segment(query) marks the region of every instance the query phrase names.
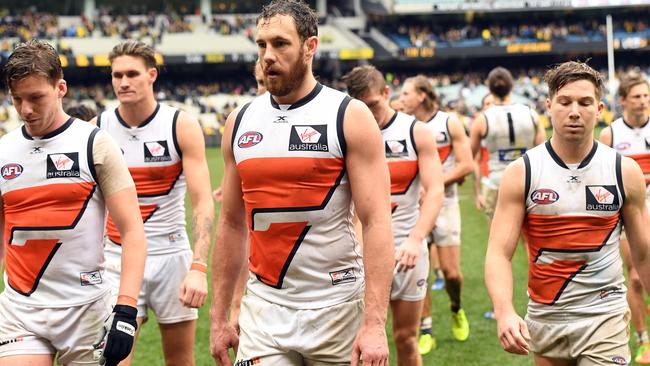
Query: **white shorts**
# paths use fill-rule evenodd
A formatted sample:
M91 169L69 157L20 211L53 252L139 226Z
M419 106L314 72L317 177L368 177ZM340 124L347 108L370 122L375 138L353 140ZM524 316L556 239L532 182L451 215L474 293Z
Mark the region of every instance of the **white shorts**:
M192 250L186 250L172 254L147 256L143 280L137 303L138 317L146 318L148 309L152 309L159 324L169 324L198 319L198 309L185 307L179 299L179 293L180 287L189 269L192 259ZM119 287L119 279L121 264L120 256L111 252L106 252L105 276L113 290L113 303L117 302L117 294Z
M94 356L93 344L97 337L104 322L111 312L110 293L91 303L78 306L62 308L37 308L12 302L3 294L0 295L0 358L19 355L53 355L58 353L58 363L65 365L98 365L98 357Z
M531 338L531 351L545 357L577 360L577 366L612 365L628 365L631 358L629 347L629 329L630 313L629 308L626 312L601 315L597 316L587 316L583 319L571 321L557 321L531 320L527 315L525 319Z
M393 277L390 300L419 301L425 298L427 287L427 278L429 271L429 255L426 241L422 243L422 250L414 268L405 272L396 272Z
M461 229L460 207L458 202L454 202L452 203L447 203L443 204L436 222L436 224L432 233L432 240L431 244L434 244L438 246L455 246L460 245Z
M364 307L363 299L359 298L348 302L325 308L309 310L296 310L268 302L249 292L243 297L239 316L240 334L236 365L274 366L279 365L287 366L318 365L349 365L351 361L352 346L363 319Z

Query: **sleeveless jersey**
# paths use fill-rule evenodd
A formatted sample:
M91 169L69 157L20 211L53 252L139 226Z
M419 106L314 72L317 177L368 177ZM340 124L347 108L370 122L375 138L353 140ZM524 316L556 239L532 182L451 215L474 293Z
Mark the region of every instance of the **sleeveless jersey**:
M182 167L181 153L176 136L176 123L180 110L161 103L160 102L151 116L137 127L130 127L120 116L117 108L101 114L98 120L98 127L106 131L112 136L123 151L124 158L135 183L147 241L148 255L168 254L190 249L185 230L186 221L184 204L186 189L186 182ZM107 245L105 250L117 253L121 252L119 233L109 214L107 225L107 236L110 241L119 245Z
M621 170L621 156L608 146L594 141L593 149L580 165L570 168L557 156L549 141L528 151L524 157L526 169L526 212L522 229L528 241L529 272L528 283L529 303L528 316L561 319L570 319L623 311L627 308L621 258L619 252L619 243L621 228L620 210L625 198Z
M439 156L442 166L443 174L445 174L455 167L455 155L453 149L450 132L448 127L449 113L438 110L434 115L426 124L433 132L436 140ZM445 197L444 204L446 204L458 202L457 191L457 183L454 183L445 187Z
M345 153L346 145L343 134L344 114L351 97L317 83L309 95L291 105L278 105L269 93L261 95L241 109L235 121L232 144L236 167L241 178L243 197L249 230L250 253L248 290L267 301L294 309L314 309L343 303L360 295L365 284L360 249L353 230L350 186L345 167Z
M2 195L4 218L4 244L6 249L5 294L11 301L35 307L66 307L87 304L106 294L110 290L102 280L104 259L103 244L103 232L105 217L104 198L98 187L93 158L93 145L98 129L86 122L70 118L63 126L41 138L33 138L28 135L24 126L9 133L0 140L0 191Z
M419 216L419 205L420 183L418 165L418 161L413 132L416 121L410 116L397 111L387 125L383 127L381 131L385 147L385 152L390 173L391 189L392 228L395 245L399 246L408 236L415 225Z
M484 111L487 127L485 136L483 138L488 151L488 166L489 172L488 177L488 181L495 189L499 186L502 174L508 164L520 157L529 149L534 146L536 131L536 125L530 107L520 104L512 104L508 105L493 105Z
M629 157L635 160L639 165L646 178L646 194L650 199L650 124L650 120L640 127L633 127L626 123L622 117L611 123L612 143L612 147L621 154ZM650 201L646 203L650 206Z

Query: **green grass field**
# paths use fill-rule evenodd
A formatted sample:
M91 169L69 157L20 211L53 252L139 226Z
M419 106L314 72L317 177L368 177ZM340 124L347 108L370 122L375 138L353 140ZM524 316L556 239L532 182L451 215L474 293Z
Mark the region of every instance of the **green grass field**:
M470 339L462 343L455 341L452 337L450 329L450 314L448 298L444 291L432 291L432 302L434 331L438 341L438 348L424 358L424 365L533 365L532 356L527 357L511 355L502 350L496 337L495 322L483 318L483 313L491 307L483 281L484 258L487 242L487 230L485 216L475 209L470 178L459 190L462 219L462 267L465 281L463 291L463 307L466 311L470 322L471 332ZM150 321L143 326L136 347L134 365L153 366L164 365L158 328L154 316L150 313ZM197 328L195 351L197 365L214 365L209 349L209 303L201 308ZM515 292L515 305L520 315L524 314L527 300L526 291L526 256L523 248L519 247L514 258ZM223 168L218 149L207 150L213 188L217 186L221 180ZM391 351L391 365L396 365L394 346L389 336ZM192 214L188 211L188 218Z

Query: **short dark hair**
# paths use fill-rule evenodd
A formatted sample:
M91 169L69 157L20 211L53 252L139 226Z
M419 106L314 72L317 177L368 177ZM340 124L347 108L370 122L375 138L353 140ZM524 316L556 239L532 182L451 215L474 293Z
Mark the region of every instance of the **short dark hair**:
M433 110L439 102L438 97L436 93L432 83L425 75L419 74L418 76L412 77L407 78L404 83L410 82L413 83L415 90L421 93L425 94L425 99L423 102L427 110Z
M97 115L96 111L92 108L80 103L76 104L69 105L65 110L65 112L72 117L85 121L89 121Z
M648 81L643 74L636 70L627 73L622 77L618 89L618 93L621 98L626 98L632 88L637 85L641 84L645 84L650 87Z
M262 8L262 10L256 20L257 25L268 23L272 17L279 15L287 15L292 17L298 34L303 43L307 38L318 35L318 19L314 11L305 3L301 0L274 0Z
M384 77L373 65L365 65L361 66L358 66L354 68L341 79L346 84L348 93L351 96L358 99L364 95L370 90L376 90L381 93L385 91L386 83Z
M109 61L112 63L114 59L120 56L129 56L142 58L147 68L157 68L157 64L155 56L155 51L149 46L142 41L132 40L127 40L113 47L113 48L109 54Z
M544 77L545 82L548 84L549 92L549 96L551 100L560 89L569 83L581 80L587 80L593 83L595 87L596 99L600 100L604 93L604 79L600 73L583 62L570 61L562 63L547 71Z
M490 71L487 79L488 87L491 93L501 99L505 98L512 90L514 82L512 75L508 70L502 67L497 67Z
M52 45L45 41L34 39L27 42L18 44L5 63L3 70L3 80L7 88L11 89L11 86L14 81L21 80L32 75L39 75L48 79L52 85L63 78L63 71L60 59L58 54Z

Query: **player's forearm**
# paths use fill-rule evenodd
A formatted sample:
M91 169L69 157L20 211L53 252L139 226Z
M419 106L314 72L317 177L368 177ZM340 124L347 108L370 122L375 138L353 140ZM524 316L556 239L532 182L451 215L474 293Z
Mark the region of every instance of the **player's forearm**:
M194 208L193 210L192 231L194 243L193 262L196 262L207 265L209 256L213 223L214 219L214 207L210 198L208 202Z
M122 243L121 268L120 285L118 295L128 296L133 299L137 299L140 291L147 253L146 242L143 229L131 229L121 233Z
M212 286L213 292L211 312L212 321L223 322L227 321L228 314L233 296L236 283L245 261L245 247L246 243L245 238L245 225L234 223L229 224L220 219L217 231L217 236L212 258Z
M455 183L461 182L467 175L471 173L472 169L471 164L467 163L457 163L454 168L444 175L444 186L446 187Z
M249 271L248 267L245 262L241 267L234 290L233 298L231 304L231 312L235 310L238 315L241 302L242 298L245 292ZM244 247L248 248L248 244Z
M423 240L432 232L443 203L444 197L444 189L442 189L442 184L440 187L432 188L426 191L422 199L418 220L417 220L416 224L409 234L413 238L419 241Z
M497 317L501 314L515 310L512 301L513 291L512 261L502 256L493 253L488 249L485 265L485 281L488 292L493 304L495 313Z
M370 224L363 227L363 232L364 242L363 246L365 278L366 285L365 292L365 302L364 323L367 325L384 325L386 320L390 288L392 280L392 273L394 266L394 243L390 229L390 224L384 226Z

